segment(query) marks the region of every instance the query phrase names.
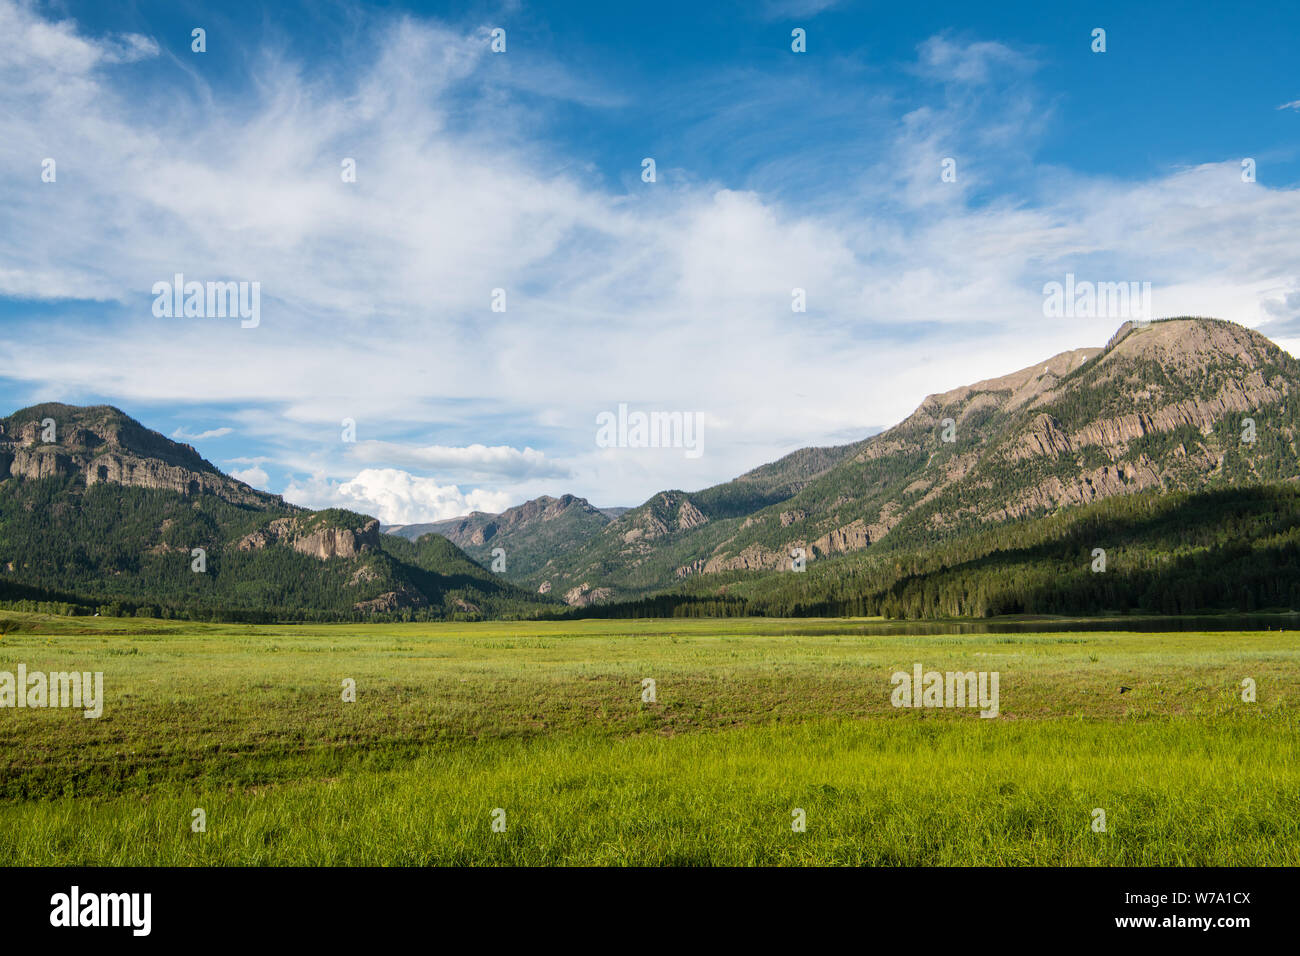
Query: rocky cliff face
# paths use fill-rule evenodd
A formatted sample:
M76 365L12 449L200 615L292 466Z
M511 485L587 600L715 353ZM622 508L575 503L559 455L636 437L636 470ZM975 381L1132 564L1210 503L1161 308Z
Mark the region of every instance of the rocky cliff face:
M1066 352L1028 369L930 397L902 424L869 440L851 462L830 471L781 508L756 514L741 533L720 545L704 571L754 567L756 539L784 538L781 546L767 548L758 563L766 564L789 548L810 540L810 558L857 550L892 534L950 530L1025 516L1155 487L1186 489L1233 481L1300 477L1296 462L1294 418L1288 410L1300 396L1300 369L1294 359L1248 328L1213 320L1187 319L1158 322L1142 329L1126 323L1104 348ZM1247 443L1242 437L1247 419L1268 430L1268 442Z
M585 582L565 592L564 599L567 604L576 607L586 607L603 602L609 599L614 593L611 588L593 588L589 583Z
M365 613L386 612L391 612L406 608L418 608L427 607L429 603L425 597L417 592L410 590L386 592L372 599L354 603L353 610ZM463 601L459 604L464 605Z
M662 492L654 497L647 505L627 513L616 522L618 534L624 544L645 543L679 531L684 531L704 525L709 520L695 503L686 495L680 492Z
M0 479L80 478L87 488L101 482L129 486L172 491L189 496L212 494L237 504L259 507L285 507L281 498L258 491L221 473L188 445L170 441L150 431L115 408L100 406L86 408L57 404L46 404L22 410L0 421Z
M356 527L334 526L323 526L316 515L300 517L275 519L265 528L251 533L237 542L236 549L242 551L256 551L277 543L282 543L301 553L322 560L334 558L354 558L368 551L380 550L379 521L363 517Z

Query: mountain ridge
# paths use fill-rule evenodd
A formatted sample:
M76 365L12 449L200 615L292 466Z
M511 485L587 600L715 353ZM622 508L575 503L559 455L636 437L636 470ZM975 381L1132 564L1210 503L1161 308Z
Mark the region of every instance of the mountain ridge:
M151 616L250 619L364 619L467 618L544 610L546 602L489 573L444 538L432 537L416 543L380 533L377 519L341 509L306 510L223 474L189 445L172 441L111 406L74 406L46 402L0 418L0 599L53 602Z
M893 536L924 543L972 528L1152 488L1193 489L1235 479L1290 480L1300 476L1295 467L1295 404L1300 391L1300 366L1276 345L1244 326L1215 319L1175 318L1142 325L1125 321L1103 346L1068 350L1022 369L929 395L903 422L858 442L826 449L804 448L728 482L695 492L664 490L590 534L564 555L508 573L518 583L556 593L602 594L620 600L664 588L693 575L788 568L795 548L811 560L860 550ZM1247 453L1232 431L1254 412L1267 439ZM949 420L952 441L942 440Z
M233 503L270 507L288 507L280 496L260 491L221 472L188 444L176 442L150 430L114 406L72 406L60 403L45 403L18 410L0 420L0 481L11 476L22 478L70 477L80 472L89 486L101 481L130 486L165 489L184 494L213 493Z
M495 601L539 612L558 597L575 606L635 599L716 575L793 570L797 555L811 562L870 549L925 548L993 526L1125 495L1178 492L1299 479L1296 424L1300 417L1300 363L1255 331L1222 320L1178 317L1141 326L1125 322L1103 346L1068 350L1022 369L929 395L899 424L851 444L799 449L723 483L695 491L664 490L630 509L599 509L577 495L542 496L494 515L479 512L446 521L382 528L374 518L336 509L310 512L223 474L191 446L168 440L112 406L37 405L0 419L0 526L41 554L50 589L64 592L90 581L102 593L115 593L117 577L202 539L212 544L226 568L298 569L316 583L303 586L337 613L478 613ZM28 527L66 517L88 502L105 515L127 505L113 502L113 487L125 489L116 496L155 517L157 527L139 527L141 559L128 548L91 560L85 541L63 541L70 558L60 560ZM10 541L0 538L0 584L37 586ZM350 603L328 590L319 566L351 568L344 584ZM240 580L238 604L251 606L259 585ZM49 509L50 517L23 518L14 507ZM168 577L175 593L193 598L196 589ZM286 583L274 594L293 605L292 588ZM429 578L442 569L454 587ZM172 532L187 527L188 541Z

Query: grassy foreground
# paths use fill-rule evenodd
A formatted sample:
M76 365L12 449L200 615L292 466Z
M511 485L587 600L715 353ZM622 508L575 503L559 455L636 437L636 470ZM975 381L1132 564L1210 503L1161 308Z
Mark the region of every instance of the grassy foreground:
M1177 865L1300 864L1300 760L1296 760L1300 649L1295 632L862 636L846 621L673 621L291 626L206 625L144 620L60 618L0 611L0 671L103 670L106 704L97 721L74 710L0 708L0 858L11 864L1138 864ZM970 709L895 709L889 676L916 663L927 669L1000 672L1000 716L987 721ZM1242 702L1242 678L1256 681L1258 701ZM642 679L654 678L657 702L642 702ZM341 700L346 678L356 681L356 703ZM1105 810L1106 832L1092 831L1094 810ZM806 833L792 830L793 810L804 810ZM194 809L204 809L206 831L192 831Z

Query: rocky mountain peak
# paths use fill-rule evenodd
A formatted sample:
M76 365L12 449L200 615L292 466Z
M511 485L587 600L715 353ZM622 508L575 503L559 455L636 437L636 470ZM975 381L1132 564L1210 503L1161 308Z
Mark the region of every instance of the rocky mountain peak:
M112 406L74 406L57 403L47 403L26 408L0 420L0 480L57 478L81 480L87 488L100 482L174 491L187 495L210 493L236 504L265 507L284 507L279 497L254 490L247 485L223 474L189 445L167 439Z
M1120 363L1126 360L1143 360L1156 362L1168 373L1183 373L1232 364L1251 369L1276 361L1282 356L1281 350L1266 338L1255 331L1235 323L1215 319L1180 318L1157 321L1145 327L1134 327L1132 323L1126 323L1112 340L1099 364Z

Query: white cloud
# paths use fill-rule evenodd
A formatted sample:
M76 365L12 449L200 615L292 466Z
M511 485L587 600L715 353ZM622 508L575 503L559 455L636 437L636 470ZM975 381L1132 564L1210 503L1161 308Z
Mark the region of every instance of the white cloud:
M1278 110L1295 110L1300 111L1300 100L1290 101L1277 107Z
M918 72L937 80L967 84L980 84L988 82L996 71L1009 69L1015 72L1022 72L1031 68L1034 62L1028 56L1001 43L989 41L961 43L942 36L935 36L926 40L918 47Z
M111 38L102 45L102 61L110 64L131 63L157 56L160 52L158 44L152 38L137 34L126 33Z
M240 470L231 470L230 475L236 479L258 489L265 489L269 482L269 477L266 471L260 467L254 466L249 468Z
M839 4L841 0L765 0L762 7L762 15L768 19L790 19L814 16Z
M182 426L173 431L171 437L176 440L189 443L223 437L233 433L233 429L229 427L224 427L193 433Z
M383 441L364 441L354 445L354 455L364 462L390 462L463 475L472 480L487 478L521 480L530 478L569 477L571 473L568 469L548 460L544 454L531 448L519 449L508 446L489 447L479 444L462 447L436 446L415 446Z
M413 475L398 469L365 469L347 482L337 482L318 476L306 482L295 482L283 493L286 501L315 508L341 507L378 517L383 524L403 524L427 522L460 516L471 511L500 512L514 503L509 494L478 489L463 494L455 485L440 485L433 479Z
M110 66L112 46L0 0L0 144L58 143L59 182L38 182L40 150L1 149L0 296L104 300L103 322L50 315L0 326L0 352L26 357L3 372L34 392L109 395L120 404L220 404L281 470L320 476L290 485L299 499L386 510L388 521L426 520L568 490L602 504L636 504L658 489L718 483L799 446L840 440L904 418L926 394L1007 372L1066 348L1103 344L1120 322L1044 320L1041 287L1068 272L1097 281L1152 281L1158 308L1261 324L1282 290L1300 286L1300 190L1241 184L1237 157L1127 183L1030 162L1045 114L1027 86L1033 64L1005 45L937 38L920 47L917 68L951 91L881 131L878 163L825 188L836 200L816 209L729 184L670 177L645 185L631 162L628 189L600 186L582 176L583 165L534 136L544 106L517 104L520 73L498 84L478 36L415 20L394 20L338 54L347 62L318 77L266 50L255 59L254 96L212 108L210 92L162 60L136 68L160 71L147 97L133 96ZM712 416L704 458L594 448L594 416L623 402L645 409L696 411ZM262 324L248 331L225 319L154 319L149 288L178 271L198 280L255 279L262 283ZM970 200L971 183L1016 181L1015 198ZM363 422L370 440L351 447L338 440L341 419ZM939 159L958 156L958 183L940 182ZM983 82L993 73L1014 77L1011 96ZM358 182L340 181L341 158L357 159ZM600 93L565 88L569 102L603 102ZM791 313L792 288L807 290L808 313ZM488 309L494 287L507 289L507 312Z
M0 6L0 70L40 70L38 74L26 78L25 86L38 87L55 94L59 93L58 86L73 82L75 77L86 75L99 66L131 63L158 56L159 46L152 38L133 33L110 35L96 42L80 34L74 20L47 20L24 4L5 1Z

